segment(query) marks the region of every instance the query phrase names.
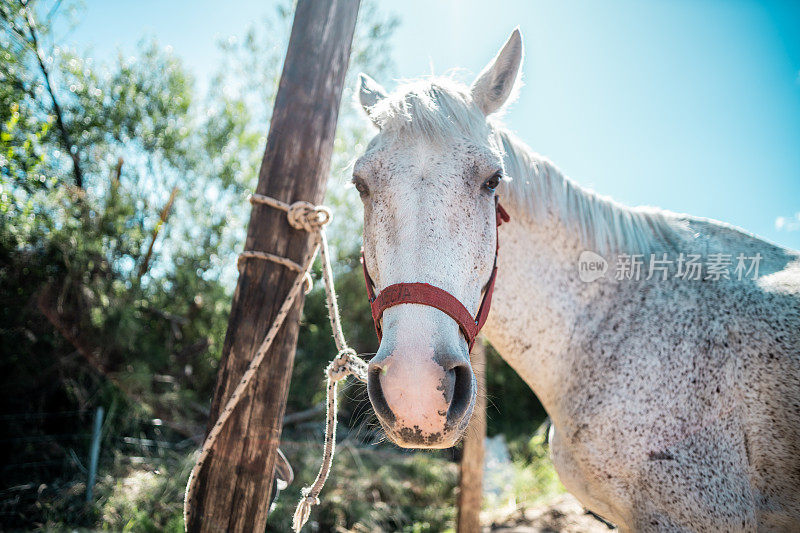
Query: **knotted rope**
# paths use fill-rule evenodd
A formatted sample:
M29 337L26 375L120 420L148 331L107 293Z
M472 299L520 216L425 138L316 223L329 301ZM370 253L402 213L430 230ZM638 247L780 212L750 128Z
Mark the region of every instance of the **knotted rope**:
M298 273L272 324L242 377L206 438L188 480L184 504L184 521L188 528L190 508L197 492L196 479L203 465L210 454L225 424L252 381L299 293L299 289L304 285L306 294L311 290L310 268L317 254L321 256L327 308L338 354L328 366L326 370L327 379L326 426L323 459L319 472L313 484L302 489L302 497L293 518L293 529L298 533L310 516L311 507L319 503L319 495L329 474L335 449L337 398L337 385L339 381L351 375L366 383L367 364L347 346L341 326L326 235L324 229L331 219L331 213L328 208L301 201L290 204L259 194L253 194L249 199L251 204L263 204L286 212L288 221L293 228L306 231L314 235L312 251L301 265L287 258L261 251L245 251L239 256L238 265L242 266L242 259L253 258L271 261L286 267Z

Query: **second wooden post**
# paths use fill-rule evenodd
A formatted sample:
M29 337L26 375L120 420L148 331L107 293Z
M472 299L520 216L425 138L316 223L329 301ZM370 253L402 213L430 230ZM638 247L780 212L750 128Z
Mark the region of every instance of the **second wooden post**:
M460 470L457 529L457 533L476 533L480 531L480 513L482 502L484 455L484 442L486 434L486 382L485 378L486 350L483 337L479 337L470 355L471 364L477 380L478 392L472 418L466 433Z

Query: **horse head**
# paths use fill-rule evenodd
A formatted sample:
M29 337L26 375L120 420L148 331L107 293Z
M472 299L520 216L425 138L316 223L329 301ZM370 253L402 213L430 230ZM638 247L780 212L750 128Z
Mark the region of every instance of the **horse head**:
M379 131L354 165L353 182L364 204L364 265L370 291L384 302L395 294L402 302L404 288L429 286L432 295L422 303L393 303L380 308L375 317L381 340L379 350L369 364L368 390L371 403L387 435L401 447L442 448L454 445L468 424L476 398L476 383L469 359L473 328L449 311L459 305L478 321L480 305L490 299L497 248L497 223L496 190L504 178L502 148L489 121L490 116L502 108L513 91L522 59L521 33L517 30L469 88L448 79L436 78L411 83L390 94L372 79L362 73L359 95L361 105Z

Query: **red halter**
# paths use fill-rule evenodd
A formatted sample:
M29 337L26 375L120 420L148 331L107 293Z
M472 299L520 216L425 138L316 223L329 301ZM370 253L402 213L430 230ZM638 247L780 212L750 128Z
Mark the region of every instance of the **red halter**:
M410 303L427 305L438 309L450 316L459 326L466 339L471 350L476 338L486 321L489 312L497 271L497 257L499 250L499 234L498 236L494 264L477 314L474 319L471 314L461 302L447 291L427 283L414 282L410 283L397 283L384 288L377 297L374 291L374 283L369 275L362 250L361 259L370 305L378 339L382 339L382 331L380 321L384 311L388 308L398 305ZM496 226L509 221L510 217L496 198Z

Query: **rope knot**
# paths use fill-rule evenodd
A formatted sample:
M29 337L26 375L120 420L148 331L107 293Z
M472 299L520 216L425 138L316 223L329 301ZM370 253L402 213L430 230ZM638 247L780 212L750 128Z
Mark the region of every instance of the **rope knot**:
M317 206L305 201L297 201L290 205L287 212L287 218L290 225L294 228L300 230L304 230L311 233L316 232L329 223L332 217L331 211L326 206Z
M351 363L356 356L356 354L354 350L348 347L346 347L338 353L336 357L331 361L326 370L327 375L332 382L337 382L354 373L351 367Z

